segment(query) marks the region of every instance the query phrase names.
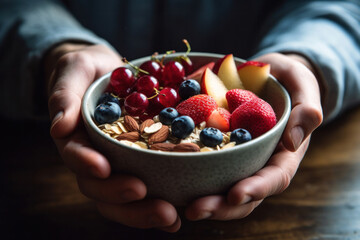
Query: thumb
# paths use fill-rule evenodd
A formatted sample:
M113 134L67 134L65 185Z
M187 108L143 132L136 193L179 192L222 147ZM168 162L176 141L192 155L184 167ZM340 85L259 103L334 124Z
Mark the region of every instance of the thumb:
M257 59L259 61L267 62L271 64L271 72L284 86L290 94L292 103L292 110L286 127L283 136L283 143L286 148L291 151L296 151L302 143L321 123L323 118L322 111L319 85L315 76L309 68L302 63L293 58L280 54L275 53L262 56Z

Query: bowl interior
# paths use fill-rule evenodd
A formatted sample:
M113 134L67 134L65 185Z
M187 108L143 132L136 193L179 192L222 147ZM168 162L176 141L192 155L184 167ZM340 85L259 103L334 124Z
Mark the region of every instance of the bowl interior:
M151 155L156 154L165 155L170 154L174 156L178 155L182 156L185 154L189 155L194 154L210 154L210 152L196 153L181 153L171 152L171 153L142 149L133 148L129 146L125 145L103 133L96 125L93 116L97 101L101 95L106 89L109 83L111 73L108 73L97 80L89 87L84 96L82 106L82 112L84 120L88 128L95 132L102 138L104 138L111 143L126 148L130 148L136 151L144 151ZM250 145L252 145L276 131L280 128L283 128L287 121L290 113L290 97L285 89L274 77L270 75L266 85L260 95L260 97L267 101L273 108L276 114L278 122L271 130L255 139L252 140L244 144L238 145L232 148L220 151L211 152L212 154L236 148L244 148ZM194 70L212 61L216 61L218 59L223 57L225 55L206 53L199 53L193 52L188 55L191 59L194 65ZM131 63L138 66L143 62L149 60L150 56L131 61ZM238 64L246 61L245 60L238 58L234 58L237 63ZM182 54L184 53L178 53L176 54L172 54L171 57Z

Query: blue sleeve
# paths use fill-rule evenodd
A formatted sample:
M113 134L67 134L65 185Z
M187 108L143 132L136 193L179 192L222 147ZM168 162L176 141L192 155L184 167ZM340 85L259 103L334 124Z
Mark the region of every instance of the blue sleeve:
M269 31L261 42L259 51L257 55L260 55L271 52L287 52L298 53L308 58L313 64L320 75L322 83L325 88L323 96L323 106L325 122L335 118L345 110L360 102L360 1L309 1L306 3L299 3L300 1L288 4L277 16L274 16L270 24Z
M43 87L41 82L42 74L40 70L41 59L44 53L51 47L58 43L65 41L77 41L102 44L108 44L106 42L84 28L64 9L62 5L55 1L37 0L0 0L0 102L5 104L11 102L11 106L2 108L1 115L15 119L28 119L38 115L44 107L39 105L38 99L42 93ZM46 112L42 111L44 117Z

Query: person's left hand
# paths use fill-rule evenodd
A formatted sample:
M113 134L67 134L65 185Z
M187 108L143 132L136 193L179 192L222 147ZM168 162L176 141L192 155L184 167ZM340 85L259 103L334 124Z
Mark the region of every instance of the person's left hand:
M320 97L321 96L319 84L308 61L304 58L298 55L286 55L275 53L259 57L256 61L266 62L271 64L271 73L283 84L290 94L292 102L292 110L288 122L281 140L272 156L269 160L265 167L260 170L253 175L237 183L231 188L226 196L219 195L207 196L193 201L187 208L185 213L186 217L190 220L212 219L217 220L228 220L244 218L252 212L266 197L280 193L288 187L297 170L299 165L305 154L310 141L311 134L322 122L323 117Z

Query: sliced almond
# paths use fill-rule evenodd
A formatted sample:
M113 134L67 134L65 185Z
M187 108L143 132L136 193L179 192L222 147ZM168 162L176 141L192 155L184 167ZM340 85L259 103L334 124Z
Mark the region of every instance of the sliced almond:
M159 129L155 132L149 136L148 141L148 142L150 145L156 143L158 143L166 141L169 135L169 127L160 123L161 125L160 129ZM151 126L158 124L156 123ZM145 130L146 132L146 127Z
M139 130L142 135L144 133L144 129L147 127L149 127L155 123L154 120L150 119L148 119L146 120L140 124Z
M134 132L130 132L124 133L120 135L115 139L120 140L125 140L129 141L134 142L138 141L140 137L140 134L138 132L132 131Z
M196 144L192 143L179 143L181 144L177 144L173 149L174 152L198 152L200 151L200 147Z
M235 146L236 144L236 142L230 142L226 144L221 148L222 150L225 149L231 148Z
M162 143L156 143L151 145L150 148L151 150L168 151L172 151L173 149L176 145L176 144L164 142Z
M145 127L144 130L145 133L150 134L154 133L160 130L162 127L163 126L161 122L156 122L158 123L155 123L148 127Z
M137 121L132 117L128 115L127 114L124 118L124 125L126 129L130 132L137 131L139 131L139 125Z

